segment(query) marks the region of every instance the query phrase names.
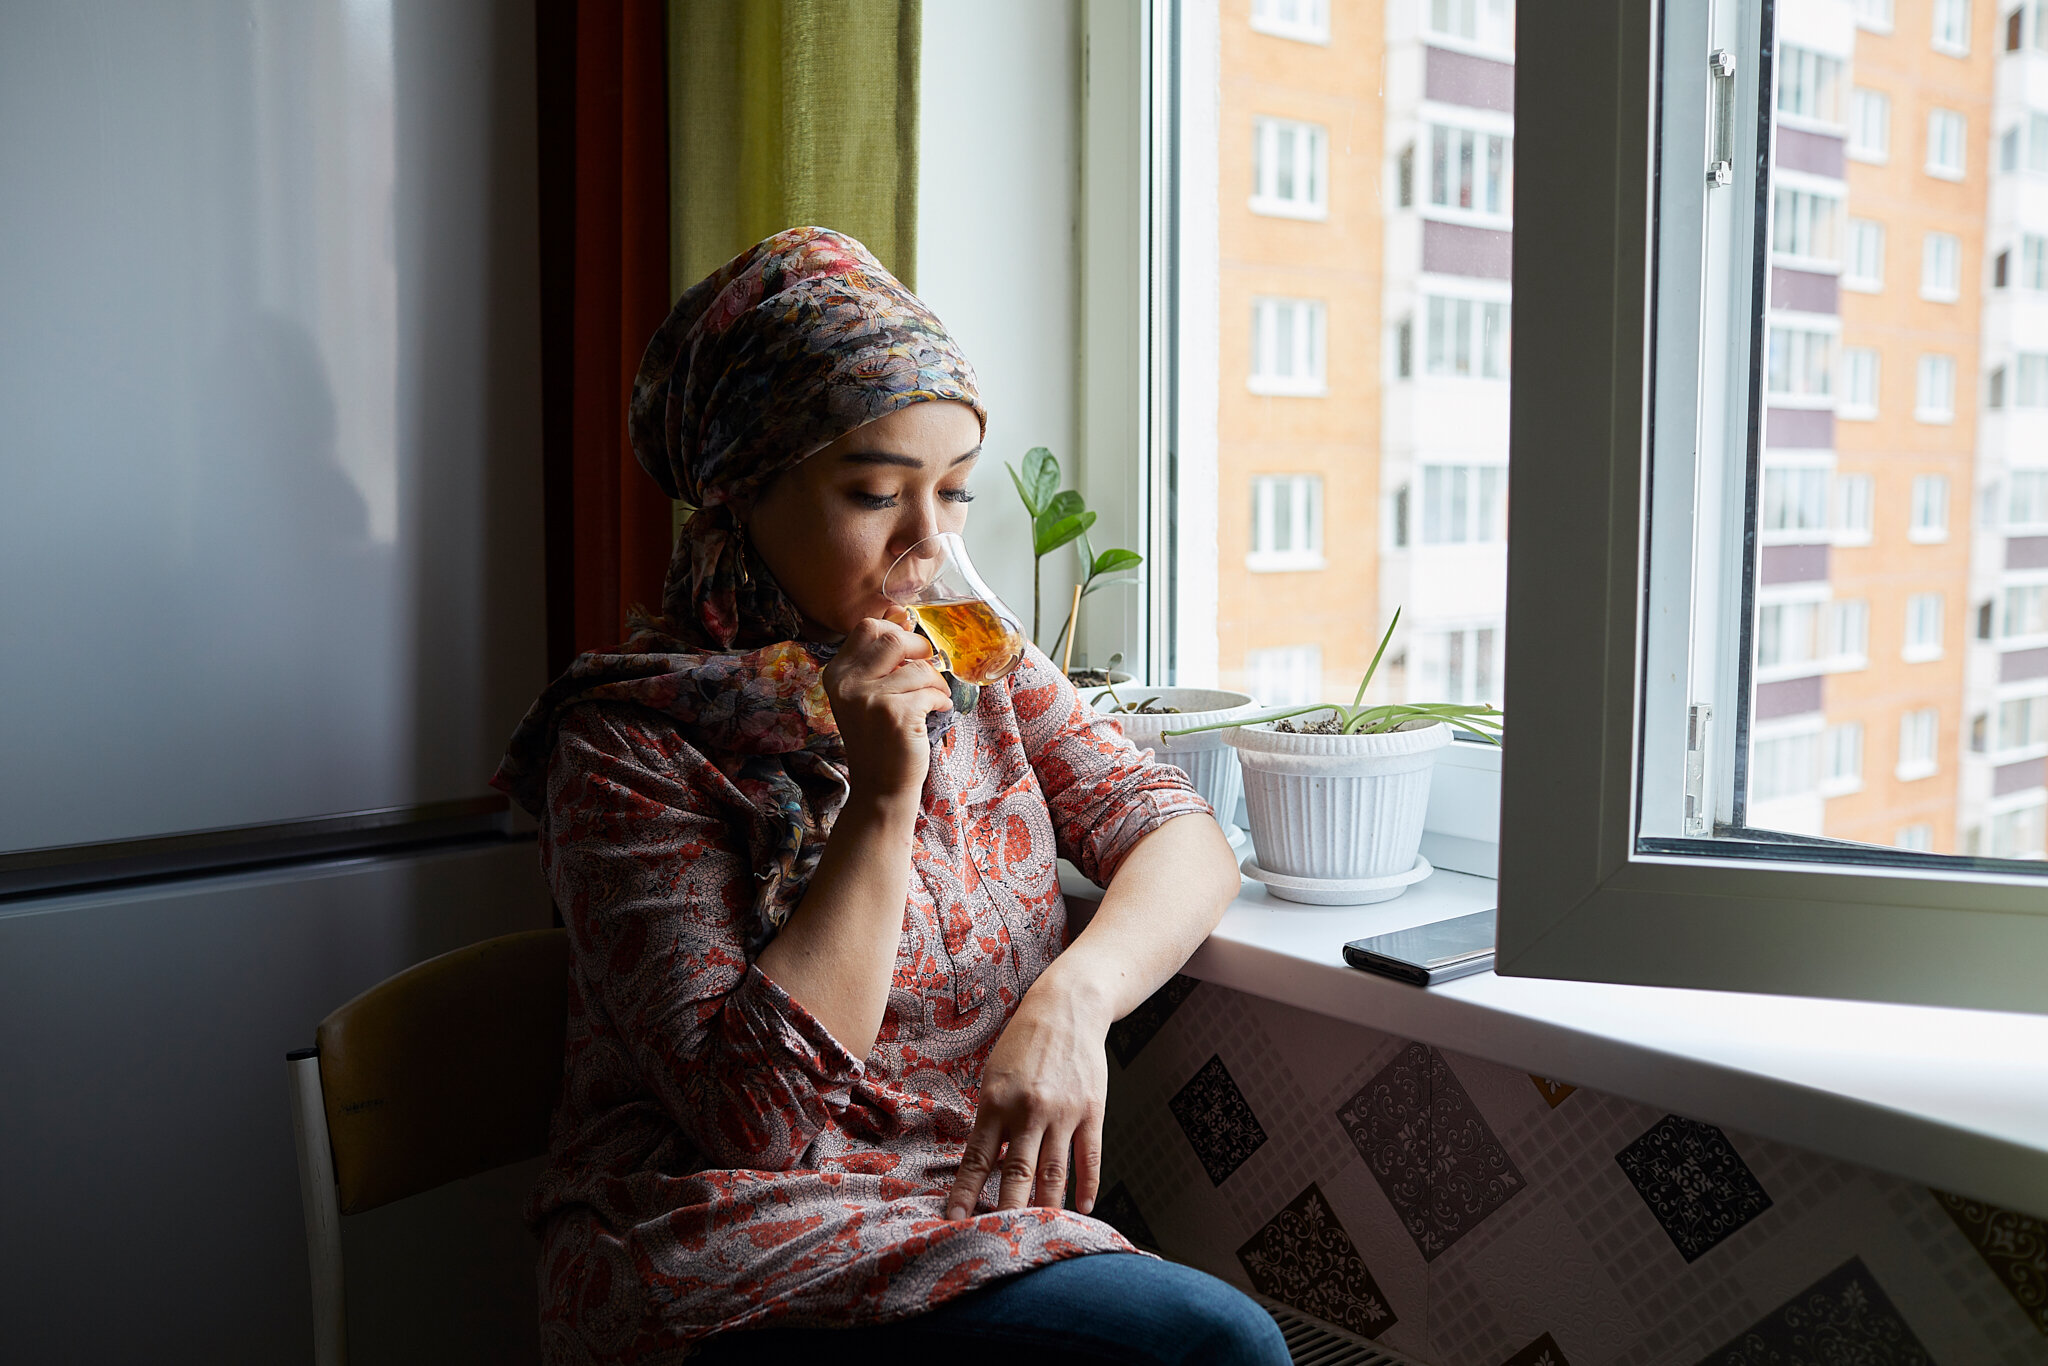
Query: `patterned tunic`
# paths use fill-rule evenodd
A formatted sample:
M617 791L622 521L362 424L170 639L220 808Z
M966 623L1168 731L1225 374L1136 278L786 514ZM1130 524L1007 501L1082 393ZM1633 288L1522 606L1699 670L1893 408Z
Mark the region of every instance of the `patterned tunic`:
M989 687L936 745L916 827L910 890L884 1019L872 1052L857 1060L797 1001L751 963L742 936L749 905L748 837L713 793L728 781L655 710L609 701L578 705L563 718L548 772L541 857L573 944L566 1069L547 1170L528 1210L544 1231L540 1278L544 1353L549 1362L673 1362L711 1332L778 1324L863 1324L909 1317L994 1278L1075 1255L1135 1249L1104 1222L1064 1209L994 1211L997 1177L984 1189L977 1218L948 1223L942 1212L974 1116L984 1062L1025 992L1064 944L1065 906L1057 886L1056 855L1105 883L1138 840L1175 816L1209 809L1179 770L1140 753L1034 650L1011 678Z

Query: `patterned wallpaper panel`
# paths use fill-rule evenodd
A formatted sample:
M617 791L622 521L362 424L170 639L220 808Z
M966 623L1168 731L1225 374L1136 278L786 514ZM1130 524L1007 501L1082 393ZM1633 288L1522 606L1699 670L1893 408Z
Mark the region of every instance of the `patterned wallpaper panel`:
M1101 1214L1137 1241L1434 1366L2048 1366L2048 1222L1596 1092L1179 977L1115 1029Z

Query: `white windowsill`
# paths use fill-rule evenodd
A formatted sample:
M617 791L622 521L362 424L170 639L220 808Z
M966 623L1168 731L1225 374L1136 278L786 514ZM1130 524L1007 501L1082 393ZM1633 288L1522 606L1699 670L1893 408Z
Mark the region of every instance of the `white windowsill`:
M1327 568L1327 562L1320 552L1252 552L1246 556L1246 568L1248 572L1267 573L1317 571Z
M1358 908L1302 908L1248 883L1183 971L1199 979L1337 1019L1477 1056L2020 1210L2048 1211L2048 1016L1480 975L1424 990L1348 968L1340 955L1345 941L1493 907L1496 883L1487 878L1440 870L1394 902ZM1100 892L1062 863L1062 886L1071 899L1094 902Z
M1308 221L1326 221L1328 217L1327 204L1308 204L1297 201L1253 195L1247 200L1250 211L1258 215Z
M1919 780L1935 776L1938 772L1938 766L1934 764L1907 764L1901 763L1894 770L1895 779L1903 782Z

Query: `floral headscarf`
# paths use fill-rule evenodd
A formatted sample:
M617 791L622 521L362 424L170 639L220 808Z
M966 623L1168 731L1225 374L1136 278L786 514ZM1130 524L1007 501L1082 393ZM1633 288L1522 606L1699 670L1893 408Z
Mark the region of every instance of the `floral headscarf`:
M728 779L748 808L737 814L755 835L755 947L767 941L800 899L847 793L843 748L821 680L835 646L798 640L801 616L748 542L738 515L771 481L844 434L913 402L947 400L964 403L987 425L973 371L935 316L856 240L829 229L801 226L767 238L685 291L646 349L634 383L628 425L636 458L668 495L692 505L664 580L661 623L641 623L619 652L583 654L543 692L519 727L492 783L537 816L544 812L547 765L560 718L570 707L604 700L654 708L678 724L686 740ZM948 710L929 717L933 740L957 715Z

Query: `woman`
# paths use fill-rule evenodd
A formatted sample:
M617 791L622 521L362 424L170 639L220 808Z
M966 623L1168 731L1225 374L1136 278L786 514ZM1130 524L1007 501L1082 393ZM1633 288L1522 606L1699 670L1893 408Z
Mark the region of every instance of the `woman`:
M879 591L887 568L912 543L962 526L985 419L972 372L932 314L851 238L804 227L769 238L687 291L646 350L629 420L636 456L667 492L696 508L680 536L657 621L641 623L622 653L584 656L535 703L495 781L541 819L542 858L573 945L566 1075L546 1172L530 1210L545 1236L539 1286L549 1360L632 1362L830 1352L840 1361L969 1343L983 1360L1286 1361L1272 1322L1226 1283L1143 1254L1089 1212L1097 1195L1107 1027L1160 985L1212 929L1238 882L1225 840L1180 771L1148 760L1088 708L1039 652L959 711L926 643ZM1056 849L1109 888L1093 921L1064 951Z

